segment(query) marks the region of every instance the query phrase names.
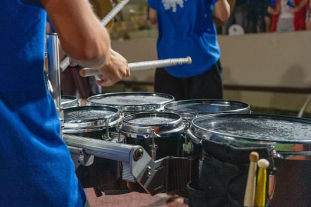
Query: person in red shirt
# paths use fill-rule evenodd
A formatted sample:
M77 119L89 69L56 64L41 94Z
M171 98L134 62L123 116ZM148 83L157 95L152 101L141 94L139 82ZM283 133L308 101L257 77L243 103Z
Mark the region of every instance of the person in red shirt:
M308 0L294 0L294 25L295 31L298 31L305 30L306 26L305 21L306 17L307 7Z

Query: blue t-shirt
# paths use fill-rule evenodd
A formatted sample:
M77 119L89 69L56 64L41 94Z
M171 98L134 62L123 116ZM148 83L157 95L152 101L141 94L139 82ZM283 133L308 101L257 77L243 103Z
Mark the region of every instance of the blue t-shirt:
M148 0L149 7L157 11L158 25L159 34L157 44L158 59L177 58L183 58L189 56L192 58L192 64L187 64L164 68L171 75L180 78L185 78L195 76L203 73L212 67L211 66L217 62L220 56L220 51L217 39L216 31L212 17L212 10L214 5L212 0Z
M34 0L2 0L0 10L0 24L3 31L0 35L0 130L0 158L1 162L0 179L0 206L13 207L17 206L34 207L50 207L54 206L71 207L78 207L83 206L86 199L85 194L76 177L73 163L67 147L60 135L60 123L53 100L46 86L44 78L44 56L46 11L38 6L27 5L23 3L39 3Z

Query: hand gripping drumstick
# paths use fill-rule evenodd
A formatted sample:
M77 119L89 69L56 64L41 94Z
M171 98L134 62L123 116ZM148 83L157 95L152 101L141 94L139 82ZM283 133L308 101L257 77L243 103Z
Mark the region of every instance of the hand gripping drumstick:
M260 159L257 164L258 164L259 169L257 178L256 193L255 197L255 201L254 203L256 207L264 207L266 204L266 190L267 172L266 168L267 169L269 165L269 161L265 159Z
M259 156L257 152L251 152L249 156L250 162L248 176L245 193L244 202L244 207L252 207L254 206L255 194L256 172L257 166L257 162L259 158Z
M116 16L129 1L130 0L123 0L114 7L101 21L101 23L104 27ZM60 63L60 71L63 72L70 64L70 59L67 55Z
M186 63L187 64L191 64L192 61L190 57L188 57L184 58L166 59L162 60L146 61L142 62L130 63L128 65L131 71L144 70L150 69L154 69L160 67L166 67L170 66L179 65ZM94 76L99 74L98 69L92 68L84 68L79 71L79 72L82 77Z

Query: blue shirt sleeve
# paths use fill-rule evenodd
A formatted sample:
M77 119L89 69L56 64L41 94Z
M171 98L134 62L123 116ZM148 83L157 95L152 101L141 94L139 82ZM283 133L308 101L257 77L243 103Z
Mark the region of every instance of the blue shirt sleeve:
M148 6L153 9L156 10L157 8L156 4L158 4L156 2L160 0L148 0Z

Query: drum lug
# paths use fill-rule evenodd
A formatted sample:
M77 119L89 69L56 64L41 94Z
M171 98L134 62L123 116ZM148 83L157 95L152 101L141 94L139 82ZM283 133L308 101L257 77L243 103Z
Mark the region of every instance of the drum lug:
M109 135L109 120L107 120L109 119L105 120L106 132L104 138L104 140L109 141L111 140L111 137Z
M191 122L187 119L184 119L184 124L185 126L184 131L185 131L190 128L190 126Z
M120 121L117 127L118 135L118 142L122 141L121 140L121 135L120 131L122 126L122 124Z
M160 137L154 130L152 127L151 129L152 145L148 146L150 147L151 156L153 160L156 160L156 152L158 147L155 143L155 137Z
M271 146L270 152L273 158L283 158L283 156L277 153L274 146Z
M185 143L183 145L183 155L184 157L189 156L193 153L190 153L193 151L192 144L185 135L183 135L181 136L185 139Z

